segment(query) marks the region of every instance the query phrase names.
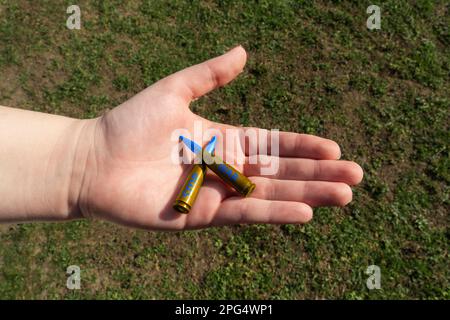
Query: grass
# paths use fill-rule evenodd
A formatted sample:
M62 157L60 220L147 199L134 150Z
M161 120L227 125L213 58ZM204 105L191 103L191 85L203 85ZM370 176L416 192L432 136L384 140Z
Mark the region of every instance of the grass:
M97 298L255 298L446 299L450 298L449 271L449 206L450 6L446 1L420 0L414 1L380 0L382 29L369 31L366 27L368 1L169 1L78 1L82 15L82 29L75 32L65 28L69 1L28 2L0 0L0 95L0 104L75 117L95 117L125 100L165 75L218 54L237 44L243 44L249 53L249 61L244 73L230 85L195 102L191 108L204 117L237 125L246 125L317 134L336 140L342 147L343 157L360 163L365 171L364 183L354 189L354 202L344 209L328 208L316 210L313 222L304 226L238 226L180 233L156 233L131 230L103 222L82 221L60 224L23 224L0 227L0 298L57 298L74 299ZM372 263L381 267L381 290L367 290L365 269ZM81 266L81 290L66 289L66 268L72 264Z

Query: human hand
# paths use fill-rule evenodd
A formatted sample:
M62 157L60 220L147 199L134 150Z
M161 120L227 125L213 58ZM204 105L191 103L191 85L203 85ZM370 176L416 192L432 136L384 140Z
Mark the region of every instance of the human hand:
M259 176L259 164L248 164L237 167L257 185L251 197L241 198L212 174L207 175L196 202L189 214L181 214L172 209L172 204L190 168L188 165L174 164L171 159L174 143L171 136L175 129L185 128L192 132L196 121L201 121L203 129L214 128L222 132L233 127L207 120L192 113L189 108L190 102L231 81L242 71L246 61L246 53L242 47L237 47L223 55L173 74L159 81L101 117L88 122L85 126L82 141L77 152L86 156L84 164L78 171L83 172L77 197L79 209L83 216L105 219L128 226L153 230L178 230L239 223L304 223L312 219L312 208L320 206L343 206L352 200L352 191L349 186L360 182L363 175L362 169L354 162L337 160L340 156L339 146L333 141L309 135L281 132L279 138L279 171L273 176ZM241 131L245 128L233 128Z

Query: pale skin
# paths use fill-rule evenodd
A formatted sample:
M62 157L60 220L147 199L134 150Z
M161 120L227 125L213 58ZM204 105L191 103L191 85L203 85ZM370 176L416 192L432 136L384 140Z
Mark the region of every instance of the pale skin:
M243 198L226 186L212 174L208 174L194 206L189 214L179 214L172 208L172 204L190 168L187 164L175 164L169 159L175 143L170 135L177 128L193 129L194 121L202 121L203 128L214 128L223 132L231 126L209 121L191 112L189 106L192 101L230 82L243 70L248 55L240 45L223 55L175 73L159 81L99 118L82 120L0 106L0 223L34 221L62 221L84 218L104 219L130 227L152 230L174 230L193 229L242 223L271 223L275 224L306 223L312 218L313 208L323 206L344 206L352 200L352 186L362 181L363 171L359 165L350 161L339 160L341 152L338 144L330 140L314 136L287 132L280 133L279 170L274 176L260 176L258 165L236 166L257 185L251 197Z

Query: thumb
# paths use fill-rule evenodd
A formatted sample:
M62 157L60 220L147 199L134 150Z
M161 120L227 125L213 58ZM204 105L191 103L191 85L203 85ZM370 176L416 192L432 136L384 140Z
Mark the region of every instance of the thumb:
M245 65L247 56L245 49L241 46L237 46L226 53L222 55L204 62L187 68L173 74L161 80L159 84L164 87L173 92L174 91L189 102L209 92L214 89L224 85L228 83L232 80L241 72Z

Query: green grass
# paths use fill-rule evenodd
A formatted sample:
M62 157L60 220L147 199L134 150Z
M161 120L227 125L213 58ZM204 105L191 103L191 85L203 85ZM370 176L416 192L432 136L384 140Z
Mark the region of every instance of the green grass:
M450 7L446 1L423 0L411 1L378 1L382 12L382 30L368 31L366 27L368 1L169 1L78 1L82 14L82 30L72 31L65 28L67 1L0 1L0 104L77 117L96 117L166 75L220 53L239 43L248 50L249 58L245 72L233 83L195 102L192 106L194 111L210 119L229 123L317 134L336 140L342 147L343 157L360 163L366 172L364 182L354 189L354 202L344 209L318 209L311 224L303 226L238 226L180 233L156 233L131 230L103 222L82 221L60 224L23 224L0 227L0 298L275 298L349 298L353 299L420 298L450 298L449 271L449 205ZM72 264L80 265L82 272L81 291L66 290L66 267ZM381 266L382 290L367 290L365 270L371 264Z

